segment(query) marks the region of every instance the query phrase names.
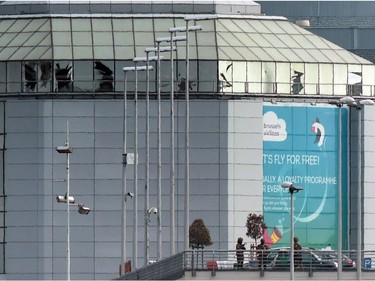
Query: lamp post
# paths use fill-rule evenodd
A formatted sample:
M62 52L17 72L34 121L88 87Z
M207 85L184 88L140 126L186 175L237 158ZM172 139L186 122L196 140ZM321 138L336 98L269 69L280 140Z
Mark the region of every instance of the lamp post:
M70 197L70 170L69 172L70 166L70 153L72 153L72 148L69 143L69 123L67 120L67 132L65 145L57 147L56 149L58 153L65 153L66 155L67 162L66 171L67 175L66 176L67 187L66 196L67 216L67 280L70 281L70 203L74 203L74 199ZM64 202L63 200L60 202Z
M122 214L123 224L125 227L122 227L122 231L121 256L121 261L119 273L120 277L121 276L123 272L125 275L126 271L126 226L126 207L127 197L133 198L134 197L134 193L128 192L121 198L123 198L122 203L124 206ZM124 166L126 166L126 161L127 163L126 156L125 157L125 162Z
M135 164L134 175L134 192L133 196L137 196L138 191L137 188L137 136L137 113L137 90L138 77L137 75L138 71L145 71L152 70L152 66L136 66L132 67L123 67L124 75L124 94L123 131L123 158L122 181L123 186L122 195L122 240L121 265L125 266L126 258L126 198L127 194L126 189L127 189L126 182L126 168L127 164ZM134 136L135 140L134 145L135 145L134 154L127 153L127 85L127 72L135 70L135 83L136 87L135 92L135 100L134 111L135 115L134 120L135 124L134 129L135 131ZM134 267L137 268L137 225L138 221L137 216L137 197L135 197L134 210L133 240L133 255Z
M190 221L189 217L190 209L190 171L190 141L189 137L190 131L190 110L189 106L190 92L189 85L190 87L190 75L189 52L189 32L202 30L202 26L189 26L189 21L195 20L193 21L211 20L219 18L217 15L189 15L184 17L185 23L186 21L186 26L184 30L183 29L180 31L185 31L186 35L186 92L185 101L186 105L185 134L185 203L184 201L185 209L185 215L184 222L185 220L184 234L185 238L184 243L185 250L189 248L189 225Z
M157 222L158 231L157 232L157 260L161 260L162 239L161 234L162 236L161 213L161 174L161 65L160 61L164 58L159 54L162 52L171 52L175 49L168 46L162 47L161 48L160 43L165 42L165 38L156 38L157 47L146 48L146 52L149 51L154 51L157 55L157 109L158 107L157 114L157 143L158 151L157 156L158 154L157 175L157 203L159 211L158 213Z
M146 62L146 136L145 141L146 145L145 152L145 211L144 218L146 223L147 221L147 211L149 207L149 162L150 164L149 155L149 123L150 119L149 112L149 71L152 70L152 66L150 69L149 62L159 59L155 56L149 56L149 51L146 50L146 57L137 57L132 60L135 62ZM146 245L144 249L145 253L144 254L144 265L147 265L149 262L149 234L148 236L149 226L147 222L145 225L145 231L144 238L146 242Z
M293 198L294 193L304 189L301 187L294 186L294 184L290 182L283 182L281 185L282 188L285 188L289 190L291 202L290 203L290 280L294 280L294 246L293 242L294 236L294 202Z
M150 216L151 214L155 214L155 216L158 212L158 209L156 207L152 207L147 209L146 208L145 225L147 229L149 226L150 220ZM146 246L149 247L149 236L147 232L147 235L146 240L148 245ZM145 264L145 266L148 265L149 263L149 257L146 257L148 258L144 261L147 261L147 264Z
M351 106L356 105L355 99L350 96L345 97L341 98L337 101L336 100L329 103L337 106L339 110L339 117L338 115L339 122L338 127L339 125L338 132L339 132L338 141L338 187L338 219L337 236L338 244L337 249L338 259L337 264L338 262L337 279L341 281L342 271L342 154L342 110L342 106L345 104Z
M67 280L70 281L70 277L71 273L70 266L71 255L70 246L70 237L71 239L70 230L70 206L75 204L75 200L73 196L70 196L70 155L73 150L69 143L69 123L67 120L67 133L66 138L65 145L56 147L56 151L62 154L66 154L67 162L66 170L67 174L66 176L67 190L65 196L58 195L56 198L58 203L65 203L67 208ZM81 204L77 204L78 208L78 212L81 214L88 214L90 211L90 209Z
M362 112L361 110L364 105L374 105L374 101L366 99L367 100L361 100L357 102L358 116L358 120L357 143L357 200L357 281L362 279L362 221Z
M123 186L121 199L122 205L122 225L121 230L122 228L121 243L121 254L120 273L125 272L126 256L126 194L127 190L126 183L126 166L128 162L128 157L126 149L127 149L127 71L133 71L136 69L133 67L123 67L124 75L124 94L123 101L124 99L123 110L123 139L122 168L122 188Z
M170 137L170 251L171 255L175 254L175 212L174 214L175 206L175 172L174 168L175 164L174 159L175 161L174 151L175 147L174 138L174 80L174 70L173 51L177 49L177 48L173 46L174 42L182 41L186 41L186 36L173 36L175 32L174 28L170 28L170 37L168 38L157 39L161 42L169 42L170 44L169 48L170 52L170 62L171 66L170 79L171 86L170 97L170 126L171 130Z

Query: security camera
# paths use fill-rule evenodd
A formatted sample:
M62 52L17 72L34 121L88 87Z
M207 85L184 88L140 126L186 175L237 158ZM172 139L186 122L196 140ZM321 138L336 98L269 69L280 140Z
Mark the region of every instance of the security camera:
M149 209L148 208L148 213L151 214L151 213L156 214L158 213L158 209L154 207L153 207Z

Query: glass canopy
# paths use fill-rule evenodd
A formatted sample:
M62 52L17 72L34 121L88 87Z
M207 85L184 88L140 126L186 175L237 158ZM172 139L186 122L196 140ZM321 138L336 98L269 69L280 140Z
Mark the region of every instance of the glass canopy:
M267 94L345 95L347 94L374 95L374 64L280 17L241 15L218 15L218 19L210 20L190 21L189 25L201 25L203 30L189 33L189 58L191 62L192 92ZM154 46L156 38L170 36L169 28L187 25L184 18L177 15L71 15L7 16L0 18L0 71L8 72L0 80L0 92L24 91L28 92L51 91L66 91L79 92L93 91L99 87L101 91L121 91L122 67L136 57L144 57L146 48ZM185 76L184 61L186 57L185 42L178 42L174 57L177 80ZM165 72L171 70L165 62L163 68ZM165 73L161 79L168 79L169 75ZM180 81L173 81L176 87ZM167 91L167 87L161 90Z
M11 19L3 18L0 22L0 61L25 60L55 60L86 59L97 60L107 59L122 60L144 55L144 48L155 45L155 38L169 36L169 28L177 26L185 26L185 21L180 18L153 18L149 17L137 18L133 17L125 18L115 17L111 18L77 17L29 18L17 18ZM351 53L332 43L280 17L243 16L236 18L226 18L222 16L215 20L200 21L196 23L203 26L203 30L192 36L190 45L196 48L191 54L191 59L205 59L251 61L298 62L360 64L371 64L371 62ZM177 50L179 58L185 56L183 48Z

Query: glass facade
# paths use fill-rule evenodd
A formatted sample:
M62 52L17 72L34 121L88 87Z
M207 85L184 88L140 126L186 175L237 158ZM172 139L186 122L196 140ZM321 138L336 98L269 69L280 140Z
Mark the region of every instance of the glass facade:
M189 50L191 86L191 92L208 93L259 94L345 95L349 94L374 96L375 69L373 64L302 28L278 17L234 17L224 16L214 20L205 20L190 24L202 25L202 31L189 32ZM0 70L1 74L0 93L32 93L61 92L83 93L104 92L123 92L123 79L122 66L132 65L131 60L135 57L145 56L145 48L154 46L157 38L170 36L169 27L185 26L186 22L182 18L172 17L153 18L149 17L133 17L129 18L115 17L82 17L76 16L21 19L3 19L0 23ZM182 90L185 73L186 47L184 42L177 42L174 57L175 80L174 85L177 92ZM170 91L170 71L169 54L163 54L165 59L161 67L162 91ZM151 77L151 91L156 89L156 70ZM140 91L145 88L145 80L140 79ZM129 84L135 83L130 76Z

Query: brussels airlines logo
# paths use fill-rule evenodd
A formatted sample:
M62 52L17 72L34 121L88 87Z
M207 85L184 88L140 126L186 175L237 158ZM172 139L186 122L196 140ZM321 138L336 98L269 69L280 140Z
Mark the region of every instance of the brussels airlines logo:
M275 112L271 111L264 113L263 120L263 140L265 141L269 141L280 142L285 141L287 137L286 124L285 120L281 119L279 119Z
M311 129L316 135L316 137L314 143L318 145L318 147L322 147L323 143L324 145L325 137L325 130L324 126L320 123L319 118L317 117L315 122L313 122Z

